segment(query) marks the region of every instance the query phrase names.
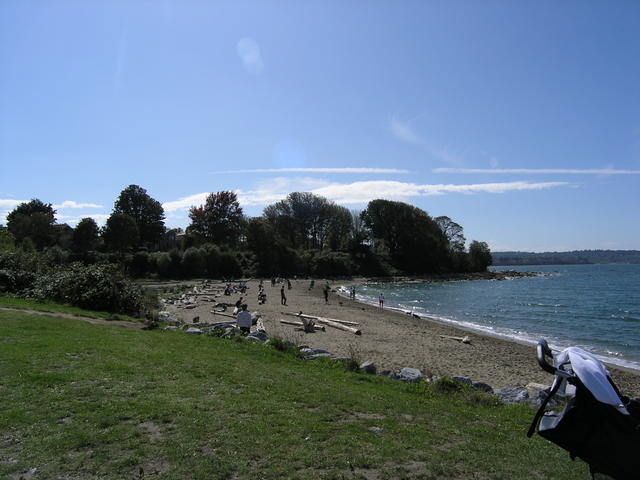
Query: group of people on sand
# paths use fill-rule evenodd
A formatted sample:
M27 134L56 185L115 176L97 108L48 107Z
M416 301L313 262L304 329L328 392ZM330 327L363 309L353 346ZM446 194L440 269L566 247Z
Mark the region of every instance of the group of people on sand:
M224 292L224 296L229 296L239 292L245 294L248 287L247 288L246 282L241 282L236 285L230 284L232 283L227 283Z

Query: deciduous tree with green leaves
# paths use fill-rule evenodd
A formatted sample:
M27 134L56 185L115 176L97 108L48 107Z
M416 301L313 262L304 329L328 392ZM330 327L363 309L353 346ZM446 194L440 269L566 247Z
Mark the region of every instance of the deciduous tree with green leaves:
M137 185L132 184L122 191L115 203L113 213L127 215L134 220L138 230L140 241L146 244L154 245L158 243L162 236L165 230L164 221L165 217L163 207L159 202L148 195L145 189Z
M85 253L96 248L99 238L99 227L93 218L87 217L81 219L76 226L73 232L72 241L72 246L75 251Z
M109 250L123 253L127 251L131 250L139 245L140 239L137 225L133 218L125 214L117 213L113 213L107 220L106 224L103 231L102 236L106 246Z
M21 244L25 239L29 238L38 250L40 250L55 243L55 235L54 228L56 211L53 209L51 204L46 204L38 199L32 199L31 201L20 204L7 215L7 227L9 231L14 237L17 243Z
M472 241L469 248L469 254L471 267L473 271L485 271L492 262L492 258L490 248L486 242Z
M236 193L232 191L221 191L208 195L204 205L190 208L189 215L191 222L186 231L200 236L205 241L220 245L234 246L239 242L245 220Z

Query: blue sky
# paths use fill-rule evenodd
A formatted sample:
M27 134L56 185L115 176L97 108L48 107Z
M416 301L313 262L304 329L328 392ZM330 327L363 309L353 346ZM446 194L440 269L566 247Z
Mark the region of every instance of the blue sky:
M493 250L640 249L640 2L404 1L91 1L3 0L0 7L0 219L20 202L36 197L57 207L58 221L72 224L88 215L103 223L120 191L131 183L140 185L165 206L168 227L186 227L188 206L201 204L209 191L236 190L247 215L255 216L291 191L312 191L356 211L376 197L407 201L434 216L447 215L463 226L468 239L487 241Z

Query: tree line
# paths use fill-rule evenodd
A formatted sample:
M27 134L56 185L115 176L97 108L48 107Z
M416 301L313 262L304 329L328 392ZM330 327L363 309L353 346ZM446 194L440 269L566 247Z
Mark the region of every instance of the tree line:
M317 275L326 276L424 274L483 271L492 263L491 252L485 242L472 241L467 249L462 226L445 216L433 218L425 211L406 203L379 199L371 201L363 211L349 210L323 197L307 192L292 192L284 199L267 206L259 217L246 217L234 191L221 191L209 194L204 203L189 209L190 225L184 230L166 228L163 206L138 185L130 185L121 191L105 224L101 229L91 217L81 219L74 228L56 222L53 206L36 199L21 204L8 214L5 226L0 226L0 250L9 251L37 252L59 263L116 263L124 267L129 275L137 277L158 276L163 278L212 277Z
M492 254L494 265L548 265L581 264L640 264L640 251L636 250L581 250L577 251L555 252L522 252L514 251L496 252Z

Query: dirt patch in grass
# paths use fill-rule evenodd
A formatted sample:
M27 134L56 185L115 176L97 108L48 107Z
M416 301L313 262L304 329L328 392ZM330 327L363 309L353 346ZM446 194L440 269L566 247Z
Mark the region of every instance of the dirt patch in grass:
M138 423L138 427L146 433L150 440L154 441L158 441L163 439L163 435L160 426L152 422L144 422L139 424Z
M57 317L80 320L97 325L113 325L125 328L140 330L144 329L144 324L119 320L106 320L98 318L75 315L67 313L63 313L40 311L36 310L7 307L0 307L0 310L12 311L37 315Z

